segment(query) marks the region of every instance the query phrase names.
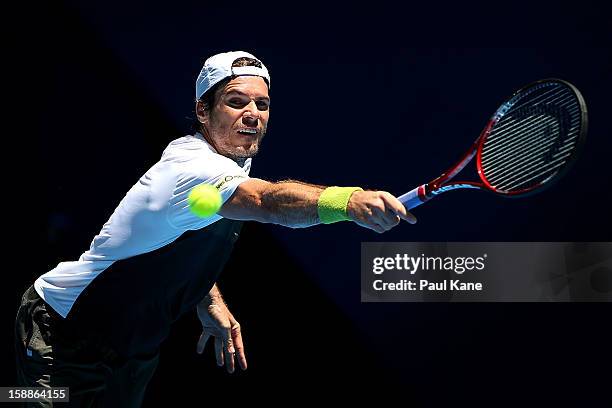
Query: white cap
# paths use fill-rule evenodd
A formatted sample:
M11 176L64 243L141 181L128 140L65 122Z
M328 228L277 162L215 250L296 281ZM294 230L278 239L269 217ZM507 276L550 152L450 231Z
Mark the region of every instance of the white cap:
M221 53L210 57L206 60L196 82L196 99L200 99L202 95L216 84L227 77L245 75L259 76L267 80L268 88L270 85L270 77L267 68L256 57L249 53L242 51L233 51L231 52ZM236 59L246 57L254 59L261 63L261 68L255 66L233 67L231 66Z

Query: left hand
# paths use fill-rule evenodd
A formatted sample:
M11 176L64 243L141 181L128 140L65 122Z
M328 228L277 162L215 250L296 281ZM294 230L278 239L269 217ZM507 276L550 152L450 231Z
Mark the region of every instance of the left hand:
M197 307L197 313L203 327L202 332L197 345L197 353L202 354L209 337L213 336L214 338L216 360L218 366L225 366L229 373L233 373L235 369L235 362L234 357L236 357L242 370L247 370L247 365L241 333L240 326L223 301L220 297L216 297L200 302Z

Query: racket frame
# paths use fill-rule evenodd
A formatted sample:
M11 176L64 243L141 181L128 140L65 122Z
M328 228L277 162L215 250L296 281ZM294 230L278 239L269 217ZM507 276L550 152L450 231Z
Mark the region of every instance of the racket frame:
M428 201L439 194L456 189L476 189L491 192L509 198L525 197L545 190L557 183L573 166L585 142L588 125L588 117L586 104L579 90L570 83L564 80L555 78L549 78L532 82L515 91L509 99L501 105L491 117L482 132L461 159L439 176L428 183L421 185L398 197L408 210ZM514 105L517 99L525 90L541 84L555 82L561 83L571 89L578 101L581 117L581 127L576 146L569 159L560 170L541 182L522 190L512 191L499 190L490 184L484 174L482 163L482 152L484 145L494 126ZM481 182L467 181L448 182L457 174L472 160L476 155L476 163L477 171Z

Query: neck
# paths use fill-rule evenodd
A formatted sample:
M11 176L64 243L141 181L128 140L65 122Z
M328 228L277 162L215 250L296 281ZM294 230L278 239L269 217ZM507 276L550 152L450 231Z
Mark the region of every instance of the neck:
M219 150L216 145L212 139L209 135L205 128L200 128L198 131L206 141L214 148L216 152L219 152Z

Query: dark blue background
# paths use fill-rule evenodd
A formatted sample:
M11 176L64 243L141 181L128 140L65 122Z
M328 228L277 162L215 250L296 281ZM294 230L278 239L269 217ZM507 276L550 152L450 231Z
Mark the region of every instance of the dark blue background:
M21 10L10 27L7 89L16 96L6 131L5 165L19 159L4 172L15 220L7 259L19 256L18 267L11 267L7 304L7 334L21 293L35 278L64 260L74 260L83 252L128 189L156 161L169 141L190 131L195 79L206 56L239 48L254 53L270 69L272 106L269 130L251 174L269 180L290 178L328 185L358 185L399 194L436 176L468 147L496 108L514 89L539 78L556 77L571 81L582 91L589 109L589 134L582 156L568 176L547 193L522 200L506 200L486 193L455 192L414 211L420 222L414 226L405 224L382 236L348 223L297 230L252 223L246 226L233 258L220 283L230 305L244 327L250 370L230 378L214 366L211 352L201 358L194 353L199 330L195 315L180 320L164 347L160 366L146 401L197 401L182 391L196 386L212 400L282 401L278 389L290 390L300 398L317 398L326 390L333 398L367 395L423 404L478 401L491 404L509 400L581 403L610 400L598 371L611 363L610 304L360 304L359 253L362 241L612 241L612 177L608 169L612 144L609 125L612 60L610 21L604 10L589 2L537 4L479 2L454 4L364 3L185 2L180 5L158 2L62 2ZM10 368L1 381L7 386L14 382Z

